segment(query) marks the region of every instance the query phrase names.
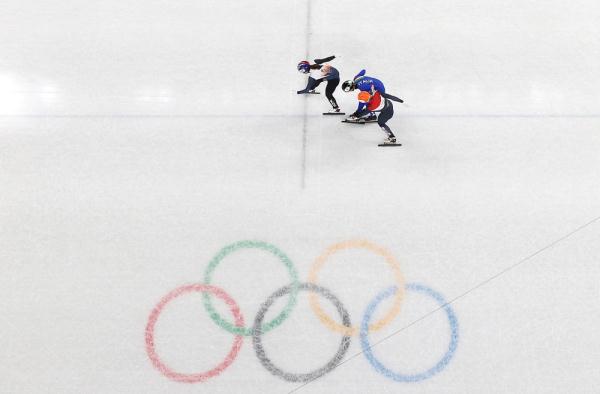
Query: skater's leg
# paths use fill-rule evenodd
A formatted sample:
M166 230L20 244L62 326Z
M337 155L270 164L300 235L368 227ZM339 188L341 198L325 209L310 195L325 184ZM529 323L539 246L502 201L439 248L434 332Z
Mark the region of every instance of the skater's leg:
M382 130L386 133L389 139L394 139L395 141L395 136L391 129L385 124L381 126L380 126Z
M320 79L315 79L312 77L308 77L308 82L306 85L306 90L315 90L323 81L323 79L319 78Z
M333 95L333 93L338 85L340 81L339 79L334 79L328 81L325 92L326 96L333 108L333 109L337 109L339 108L336 100Z
M318 79L315 79L311 77L309 77L309 81L307 85L307 89L310 91L316 89L316 87L318 87L323 80L322 78Z
M395 135L386 123L388 121L393 117L394 112L392 103L388 100L386 100L383 108L381 112L377 121L378 124L381 128L388 136L387 142L395 142L396 140Z
M297 92L298 94L307 93L310 91L315 89L322 81L322 79L317 80L309 76L306 88Z
M387 121L388 121L393 117L394 113L393 105L391 101L385 99L385 103L383 109L382 109L377 121L381 128L382 127L383 127Z

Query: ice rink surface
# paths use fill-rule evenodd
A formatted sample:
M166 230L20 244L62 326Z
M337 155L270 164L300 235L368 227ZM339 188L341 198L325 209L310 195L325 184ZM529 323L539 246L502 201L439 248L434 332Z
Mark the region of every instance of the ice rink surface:
M0 23L0 393L594 393L600 386L600 4L595 0L531 0L329 1L63 1L3 0ZM389 123L403 147L377 148L384 135L376 125L346 125L320 114L330 107L323 96L296 96L307 80L295 70L297 61L332 55L344 81L362 69L384 81L388 92L405 99ZM356 95L336 91L336 97L347 114L354 110ZM213 294L210 314L201 293ZM264 314L263 326L254 323Z

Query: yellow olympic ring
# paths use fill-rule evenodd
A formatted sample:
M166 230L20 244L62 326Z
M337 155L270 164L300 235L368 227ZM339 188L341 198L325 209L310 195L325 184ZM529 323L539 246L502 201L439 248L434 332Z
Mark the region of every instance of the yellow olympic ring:
M365 249L383 257L392 270L394 275L397 291L391 309L387 312L383 318L369 325L369 332L378 330L389 324L400 313L400 307L404 297L405 291L405 281L400 269L400 264L388 250L366 240L350 240L334 244L328 248L316 259L311 268L308 279L310 283L317 284L317 277L318 273L330 256L337 252L348 249ZM357 336L361 327L355 326L347 327L334 321L320 306L317 294L311 293L309 297L310 306L321 322L329 328L339 333L346 335Z

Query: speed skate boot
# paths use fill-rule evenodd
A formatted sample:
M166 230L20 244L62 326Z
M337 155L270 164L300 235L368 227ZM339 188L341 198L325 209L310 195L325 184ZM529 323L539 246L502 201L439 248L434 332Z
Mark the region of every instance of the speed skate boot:
M372 123L377 121L377 116L375 113L371 112L370 113L366 115L360 116L356 119L356 123L364 124L365 123Z
M389 137L385 139L383 143L386 144L396 144L396 137L394 136L387 136Z
M377 116L374 112L370 112L368 115L362 118L365 122L372 122L377 120Z
M359 121L360 119L353 114L349 116L345 119L345 122L352 123L359 123Z
M309 89L305 89L297 91L297 94L320 94L318 91L317 93L315 89L307 90Z
M381 127L383 131L387 134L387 138L383 141L383 144L396 144L396 138L392 131L385 125Z

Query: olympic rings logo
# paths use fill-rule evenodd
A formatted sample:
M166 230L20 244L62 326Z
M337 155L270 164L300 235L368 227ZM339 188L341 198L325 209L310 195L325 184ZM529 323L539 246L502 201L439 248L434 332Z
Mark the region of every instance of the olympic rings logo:
M315 261L311 268L307 282L300 282L296 269L286 254L272 244L259 241L242 241L223 247L211 260L205 271L203 283L186 285L174 289L161 299L151 312L145 330L146 351L152 363L164 376L175 381L190 383L202 382L218 375L231 365L238 354L245 336L252 337L253 348L261 364L272 374L289 382L306 382L311 381L333 370L343 359L349 348L351 337L358 335L363 355L377 372L392 380L400 382L418 382L429 378L443 370L453 357L458 344L458 323L455 313L441 294L422 284L405 283L398 261L389 251L367 240L351 240L335 244L326 249ZM451 333L448 348L443 357L432 367L420 373L408 374L396 371L384 365L374 354L368 334L389 325L398 314L406 291L419 293L429 296L443 309L449 322ZM188 374L175 371L163 362L157 353L154 340L155 326L164 308L175 299L189 293L202 293L203 303L209 317L220 327L234 335L232 346L224 360L208 371ZM285 371L274 364L266 353L263 344L263 335L281 324L292 314L299 292L309 292L310 307L318 318L327 328L341 334L340 344L334 356L324 365L308 373L293 373ZM380 292L368 305L359 325L353 325L348 312L341 301L329 290L317 284L320 271L332 255L346 249L363 249L382 257L393 272L394 284ZM241 249L258 249L274 255L286 267L291 283L276 290L261 305L252 325L248 327L235 300L222 289L212 284L213 273L226 257ZM288 301L282 311L269 321L264 321L269 308L280 298L288 295ZM388 297L393 299L392 307L379 320L371 322L379 304ZM341 324L327 314L319 304L319 296L332 303L340 317ZM214 297L218 298L228 306L232 319L221 316L213 306Z

